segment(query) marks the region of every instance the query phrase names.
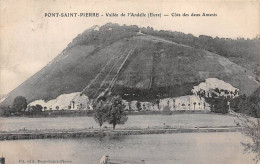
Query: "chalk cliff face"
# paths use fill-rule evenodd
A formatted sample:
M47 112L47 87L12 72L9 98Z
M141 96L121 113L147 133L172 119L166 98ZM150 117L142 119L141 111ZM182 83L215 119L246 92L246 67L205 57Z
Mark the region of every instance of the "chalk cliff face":
M30 106L41 105L43 108L43 110L80 110L93 109L91 103L89 99L86 95L82 94L79 92L75 92L73 93L67 94L63 94L54 99L48 101L40 100L36 100L28 104L28 109L29 107Z
M204 82L200 83L198 86L194 86L192 90L191 91L194 95L199 96L206 96L208 97L212 95L212 93L217 96L223 96L228 97L228 96L232 98L239 96L239 89L238 89L234 87L230 84L216 78L209 78Z
M15 97L21 95L25 97L30 102L41 99L46 101L54 99L63 94L70 94L76 91L92 100L106 89L110 89L113 94L120 94L126 100L151 101L155 99L183 96L192 94L191 89L203 82L208 78L216 78L225 81L240 90L240 94L251 94L260 84L254 79L255 75L252 71L235 63L228 58L208 51L203 49L175 42L166 36L158 36L159 32L134 26L120 26L116 24L107 24L101 27L94 26L76 37L55 59L34 75L7 95L0 105L10 105Z

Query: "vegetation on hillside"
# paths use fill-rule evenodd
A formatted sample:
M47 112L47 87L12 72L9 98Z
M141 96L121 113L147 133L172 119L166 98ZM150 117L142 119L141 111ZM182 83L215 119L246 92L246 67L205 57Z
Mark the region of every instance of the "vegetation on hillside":
M211 113L212 112L225 114L229 112L229 109L233 110L234 112L241 113L244 115L246 115L257 118L260 118L260 87L250 95L249 96L243 95L238 96L234 98L232 98L228 96L227 97L223 96L217 96L213 94L212 95L211 97L207 97L203 94L200 94L200 96L204 98L207 103L210 104Z
M240 113L254 117L259 118L260 118L260 86L254 93L249 96L243 95L237 97L231 100L231 110L232 108L235 112Z
M181 32L171 31L167 31L163 30L157 31L150 27L145 28L140 28L143 33L161 37L165 39L173 41L177 43L183 44L197 48L201 48L228 58L232 61L250 70L255 70L260 64L256 64L259 63L260 44L260 38L256 36L254 39L246 39L238 37L237 39L223 38L216 37L214 38L210 36L202 35L196 37L191 34L186 34Z
M120 40L124 38L129 38L135 36L136 34L139 30L138 26L134 25L130 26L123 25L125 26L120 26L117 24L108 23L103 26L100 27L98 31L94 31L90 29L80 34L69 44L67 49L69 49L77 45L109 45Z

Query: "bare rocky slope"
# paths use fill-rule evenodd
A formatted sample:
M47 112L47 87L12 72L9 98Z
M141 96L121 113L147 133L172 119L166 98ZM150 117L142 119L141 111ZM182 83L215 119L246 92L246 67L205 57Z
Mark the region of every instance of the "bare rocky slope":
M235 63L226 57L208 51L203 49L175 42L164 37L147 33L136 26L121 26L109 23L101 27L94 26L76 37L55 59L34 75L7 95L7 97L0 105L8 105L12 104L14 98L19 95L25 96L28 102L39 99L49 100L57 97L62 94L76 92L81 92L91 98L95 97L110 85L113 94L120 94L125 100L140 100L151 101L158 98L174 97L191 94L191 88L208 78L217 78L229 83L235 87L240 89L240 94L250 94L260 85L255 79L256 77L253 71Z

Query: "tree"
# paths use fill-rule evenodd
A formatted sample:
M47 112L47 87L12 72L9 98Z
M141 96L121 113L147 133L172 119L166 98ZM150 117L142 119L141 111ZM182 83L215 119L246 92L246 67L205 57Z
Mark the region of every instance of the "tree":
M13 104L13 108L15 112L18 112L25 111L25 110L27 107L27 101L25 97L21 96L17 96L14 100Z
M113 129L115 129L116 125L119 124L123 124L127 121L128 117L126 116L126 112L124 110L125 106L121 97L119 96L115 96L108 102L108 106L107 121L108 123L113 125Z
M196 102L193 103L194 107L194 111L195 110Z
M37 111L36 109L37 112L41 112L43 108L41 105L37 104L36 107Z
M142 104L138 101L136 104L137 110L140 111L142 110L141 105Z
M7 107L5 106L1 106L0 109L0 113L1 113L6 116L9 116L11 113L11 109L8 105Z
M241 106L243 101L244 103L246 99L246 95L243 95L236 97L232 99L231 100L230 106L232 109L233 110L236 112L240 112L241 107L240 104Z
M229 110L228 103L228 99L226 97L222 96L221 96L217 98L213 97L207 97L206 96L205 101L210 104L210 107L212 112L225 114L228 113L228 108Z
M260 158L260 120L258 119L250 119L244 116L238 116L239 122L237 122L237 126L238 125L242 127L242 134L243 134L248 137L253 141L249 143L241 143L244 147L244 151L249 153L251 152L256 154L255 158L253 160L257 163L259 162Z
M146 106L147 105L143 104L143 111L146 111Z
M31 108L30 111L34 113L40 113L42 111L43 107L40 105L38 104L34 106L29 107Z
M100 129L105 121L106 123L108 111L109 109L109 105L104 101L102 100L101 99L95 107L94 112L94 119L99 125L100 127Z
M219 88L215 88L214 91L218 93L220 97L220 89Z

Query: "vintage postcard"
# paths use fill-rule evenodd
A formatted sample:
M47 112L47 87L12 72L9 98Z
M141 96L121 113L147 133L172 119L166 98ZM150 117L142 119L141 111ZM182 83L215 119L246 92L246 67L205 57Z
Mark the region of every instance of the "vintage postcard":
M20 0L0 0L0 164L7 164L252 164L259 163L260 156L260 12L259 0L182 0Z

